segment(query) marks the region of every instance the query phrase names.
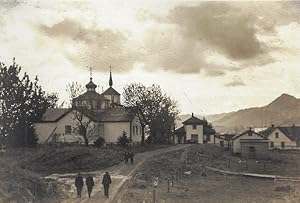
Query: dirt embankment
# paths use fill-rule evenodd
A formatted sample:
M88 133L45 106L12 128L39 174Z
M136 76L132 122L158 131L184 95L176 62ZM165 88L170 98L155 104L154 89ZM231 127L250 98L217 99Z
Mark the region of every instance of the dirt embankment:
M12 149L1 153L0 158L0 202L58 202L60 198L59 194L60 194L59 188L55 182L48 182L43 176L54 173L63 173L95 170L108 167L118 163L123 159L123 152L119 150L104 148L97 149L92 147L70 146L63 147L43 146L35 149Z
M298 165L292 162L299 162L300 157L296 158L291 155L288 161L283 155L284 160L276 159L272 159L267 162L267 168L264 169L262 162L248 161L246 166L245 161L237 157L223 152L217 147L209 145L194 145L188 151L186 168L184 163L185 157L183 150L166 154L145 162L143 166L126 186L119 199L123 202L151 202L153 199L153 189L152 184L154 179L158 178L158 185L155 189L155 197L158 202L230 202L300 202L300 183L294 182L277 181L254 178L249 178L237 176L226 176L206 170L204 166L212 166L222 169L240 171L249 170L253 172L266 172L282 173L283 167L289 167L289 170L295 172ZM168 183L171 184L173 175L174 186L170 185L168 193ZM181 170L184 171L183 175L179 175Z

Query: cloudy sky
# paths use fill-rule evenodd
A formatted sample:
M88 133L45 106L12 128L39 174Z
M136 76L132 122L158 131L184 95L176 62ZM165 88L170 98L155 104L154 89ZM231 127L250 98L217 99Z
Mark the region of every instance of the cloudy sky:
M265 105L283 93L291 94L300 98L300 2L283 1L279 2L215 2L172 0L143 1L137 0L83 1L14 1L0 0L0 61L10 64L14 56L18 64L33 77L38 74L42 86L48 91L57 92L62 100L67 100L66 85L74 80L84 85L89 81L89 67L93 67L93 77L99 92L108 87L109 66L112 66L114 86L121 94L125 85L134 82L139 82L149 85L153 83L160 84L164 91L178 101L182 113L193 113L206 114L226 112L248 107Z

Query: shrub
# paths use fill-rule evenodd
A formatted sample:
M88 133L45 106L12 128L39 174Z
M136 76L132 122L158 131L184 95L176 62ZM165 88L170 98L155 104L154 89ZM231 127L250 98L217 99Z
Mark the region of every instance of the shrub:
M102 147L104 145L105 141L106 140L102 137L99 137L98 139L94 141L94 146L98 148Z
M153 142L153 136L148 136L146 139L146 144L152 144Z
M127 137L127 133L124 131L123 131L121 136L118 137L118 144L123 147L125 147L130 143L130 139Z

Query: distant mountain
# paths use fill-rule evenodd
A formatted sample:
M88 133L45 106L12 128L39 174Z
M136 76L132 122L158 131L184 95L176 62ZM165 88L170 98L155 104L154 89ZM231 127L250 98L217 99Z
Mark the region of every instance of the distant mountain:
M212 115L206 116L207 120L212 123L216 130L220 132L228 132L239 131L251 127L265 127L273 125L271 124L280 125L294 125L292 124L300 125L300 99L298 99L293 96L287 94L283 94L277 98L269 104L265 106L261 107L257 107L244 109L234 112ZM188 118L189 115L184 115L179 117L182 119Z

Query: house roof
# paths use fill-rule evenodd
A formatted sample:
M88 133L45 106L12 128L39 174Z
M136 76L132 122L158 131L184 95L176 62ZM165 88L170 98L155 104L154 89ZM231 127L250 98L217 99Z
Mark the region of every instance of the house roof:
M103 95L120 95L114 88L110 87L101 94Z
M232 140L232 138L236 135L234 134L222 134L220 135L216 135L216 137L217 137L224 140L228 141Z
M105 98L103 95L98 93L94 91L88 91L84 93L73 99L76 100L105 100L109 101L109 99Z
M277 127L280 131L286 135L289 139L293 141L297 141L297 139L300 139L300 126L293 126L289 127Z
M297 139L300 139L300 126L283 126L275 127L273 126L261 132L260 133L267 137L276 129L278 129L292 141L297 141Z
M192 116L188 119L183 122L181 122L185 125L206 125L208 124L206 120L202 120L196 117L192 114Z
M185 134L186 133L185 130L184 126L180 126L182 127L176 129L174 132L175 134L180 135L181 134Z
M268 138L266 138L262 135L253 131L254 130L250 129L240 134L233 137L232 140L234 140L246 134L252 133L253 134L257 135L266 140Z
M270 127L264 130L259 132L259 133L265 137L267 137L272 133L275 128L273 125L272 127Z
M129 122L133 120L135 116L135 115L131 110L124 107L120 107L116 108L111 108L103 110L95 110L85 115L88 117L92 120L96 122ZM50 109L47 109L47 110L43 116L42 120L39 122L56 122L58 121L70 112L71 112L72 109L65 109L54 108Z

